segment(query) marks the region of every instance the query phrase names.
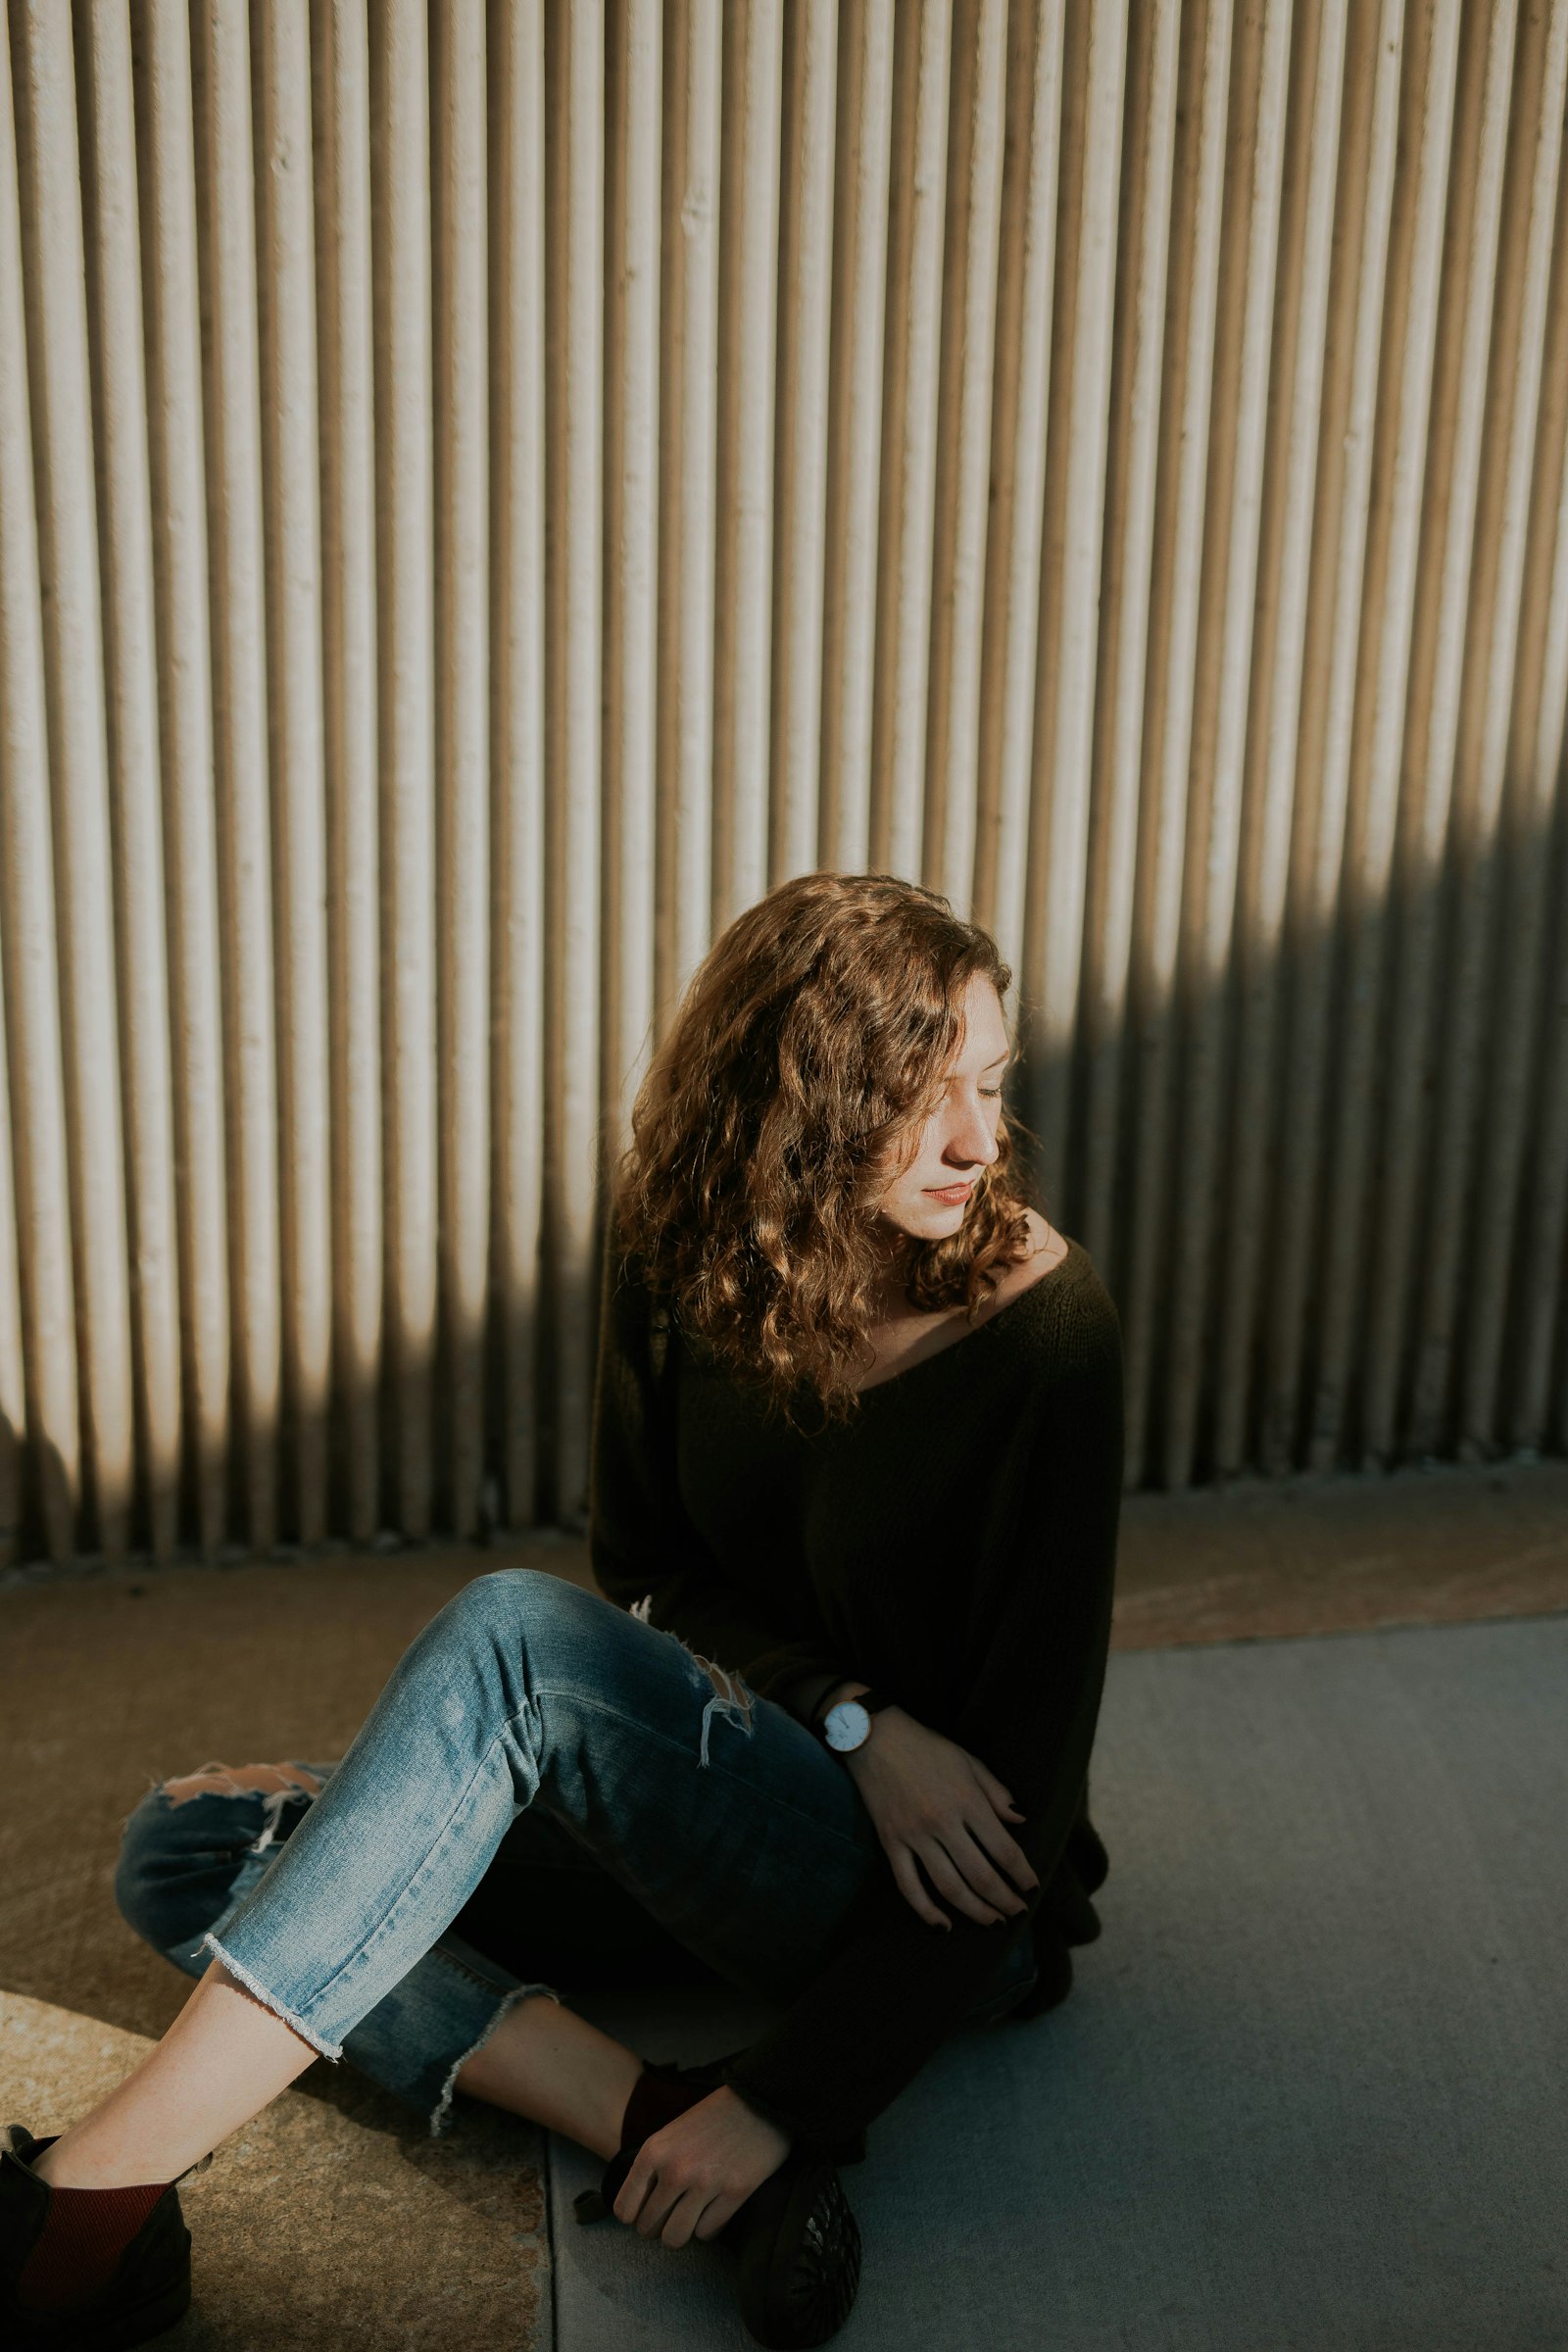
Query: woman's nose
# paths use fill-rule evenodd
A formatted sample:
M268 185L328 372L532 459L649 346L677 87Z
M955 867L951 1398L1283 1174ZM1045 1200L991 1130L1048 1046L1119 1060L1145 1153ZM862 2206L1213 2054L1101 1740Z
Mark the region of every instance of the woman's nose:
M998 1147L988 1121L979 1106L975 1105L956 1122L955 1131L951 1133L945 1156L953 1163L966 1167L987 1167L998 1157Z

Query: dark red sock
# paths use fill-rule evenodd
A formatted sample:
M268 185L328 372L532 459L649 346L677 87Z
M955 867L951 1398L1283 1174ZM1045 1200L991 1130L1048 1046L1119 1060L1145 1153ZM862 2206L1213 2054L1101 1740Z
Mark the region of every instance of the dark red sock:
M98 2293L113 2278L124 2250L136 2236L170 2184L152 2183L103 2189L53 2186L42 2231L27 2255L18 2279L18 2295L23 2307L38 2311L63 2311Z

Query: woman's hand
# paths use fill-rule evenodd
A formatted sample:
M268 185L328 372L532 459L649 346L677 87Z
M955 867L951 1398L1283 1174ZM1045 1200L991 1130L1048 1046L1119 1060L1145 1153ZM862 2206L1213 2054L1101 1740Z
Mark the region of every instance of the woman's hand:
M684 2246L694 2235L705 2240L714 2237L748 2197L780 2167L793 2144L788 2134L760 2117L730 2085L722 2084L643 2141L612 2209L617 2218L672 2247Z
M954 1924L933 1901L921 1880L918 1863L940 1894L972 1919L987 1925L1021 1913L1027 1908L1019 1888L1037 1888L1039 1880L1006 1825L1006 1817L1023 1820L1004 1786L979 1759L897 1706L878 1710L867 1741L844 1757L870 1815L901 1890L923 1921L949 1930Z

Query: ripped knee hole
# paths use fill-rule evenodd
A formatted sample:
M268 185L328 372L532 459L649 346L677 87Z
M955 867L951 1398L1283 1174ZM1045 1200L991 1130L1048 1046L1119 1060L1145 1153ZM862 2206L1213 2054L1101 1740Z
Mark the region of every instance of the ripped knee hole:
M206 1794L232 1796L254 1793L278 1797L295 1791L312 1797L318 1795L323 1785L318 1777L291 1765L254 1764L233 1768L214 1761L189 1774L165 1781L161 1789L174 1808Z
M729 1671L695 1652L691 1652L697 1661L708 1673L718 1697L739 1709L749 1722L752 1712L753 1693Z

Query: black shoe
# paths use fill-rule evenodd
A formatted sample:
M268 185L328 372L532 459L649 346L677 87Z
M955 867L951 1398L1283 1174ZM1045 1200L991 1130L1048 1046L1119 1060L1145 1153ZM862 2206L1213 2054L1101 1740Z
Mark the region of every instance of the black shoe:
M717 2235L737 2253L739 2305L744 2323L758 2343L785 2352L823 2344L844 2325L856 2298L861 2264L861 2236L832 2158L793 2152L752 2194Z
M110 2284L77 2307L48 2312L29 2310L18 2301L18 2278L43 2229L53 2191L31 2168L31 2160L53 2143L53 2135L38 2140L24 2127L13 2125L0 2132L0 2338L11 2352L126 2352L172 2328L191 2304L190 2241L175 2184L170 2184L127 2248Z
M791 2150L779 2167L743 2203L711 2240L736 2256L738 2296L742 2320L755 2339L774 2352L804 2352L828 2340L843 2325L856 2299L861 2261L860 2233L832 2158ZM582 2190L573 2202L577 2221L590 2224L610 2213L646 2134L634 2130L606 2167L599 2189ZM718 2086L724 2058L682 2069L671 2062L646 2062L645 2073L691 2086L703 2097Z

